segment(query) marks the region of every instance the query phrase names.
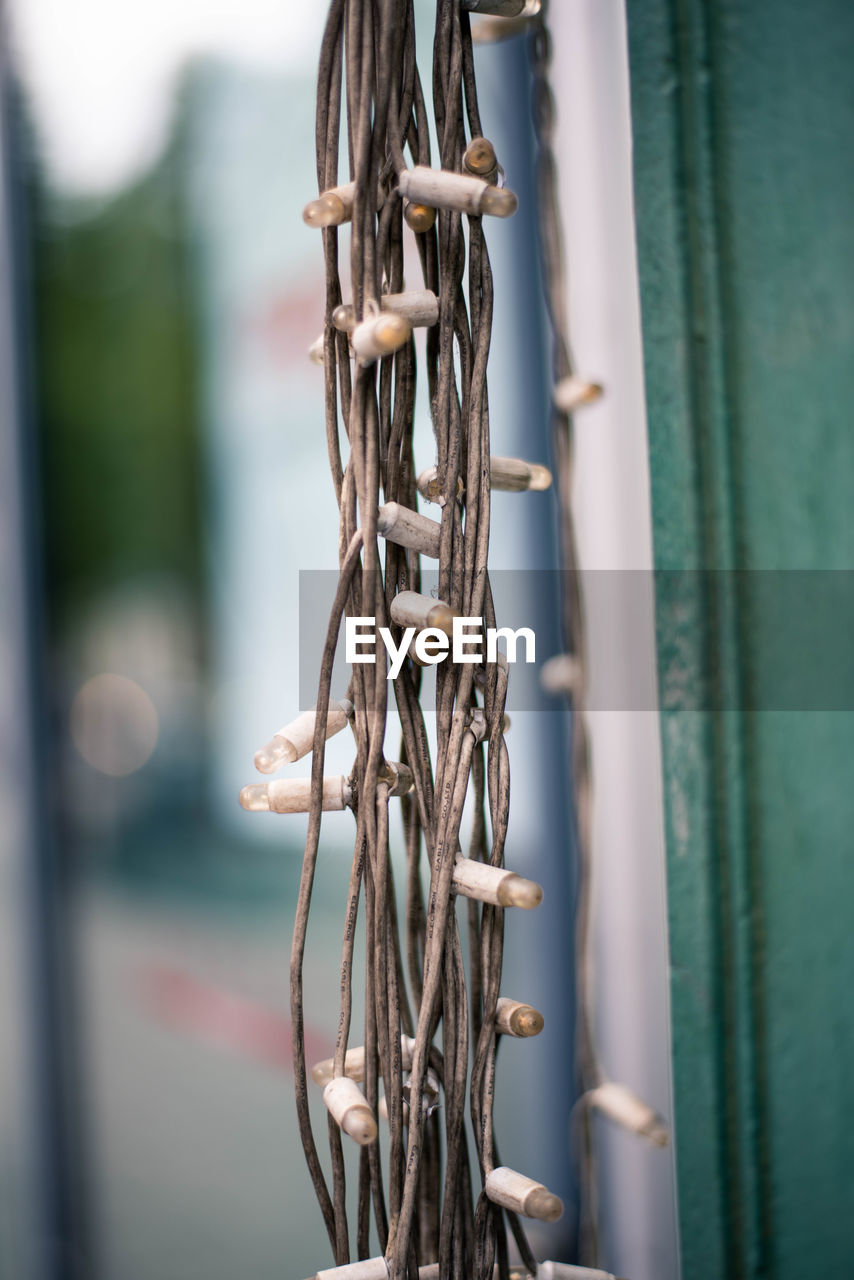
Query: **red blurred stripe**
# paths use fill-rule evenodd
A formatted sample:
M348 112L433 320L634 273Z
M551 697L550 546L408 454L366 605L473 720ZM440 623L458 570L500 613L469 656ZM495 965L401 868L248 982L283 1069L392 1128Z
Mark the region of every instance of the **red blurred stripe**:
M223 988L200 980L187 973L167 968L152 968L142 974L142 993L146 1004L160 1020L190 1035L280 1069L292 1070L292 1040L290 1020L281 1014ZM307 1027L305 1033L306 1054L309 1063L326 1055L328 1038Z

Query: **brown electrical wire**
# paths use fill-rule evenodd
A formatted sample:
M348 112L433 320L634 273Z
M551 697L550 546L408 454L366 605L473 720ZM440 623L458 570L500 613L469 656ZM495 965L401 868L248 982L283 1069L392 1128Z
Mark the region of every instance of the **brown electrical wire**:
M558 499L562 589L561 608L564 648L574 659L575 676L569 697L572 711L572 772L577 851L577 874L575 928L575 965L577 1000L575 1039L576 1089L579 1099L604 1079L597 1054L590 1011L589 970L589 937L591 906L592 857L591 838L592 786L589 738L585 716L587 671L581 578L576 544L572 496L574 463L572 415L552 403L552 452ZM531 25L529 47L532 76L532 112L537 148L536 158L537 198L543 291L552 334L552 372L555 385L574 373L570 344L565 271L554 148L556 113L550 78L552 49L548 22L548 0L543 0L540 14ZM581 1261L596 1265L598 1248L595 1200L596 1168L588 1110L584 1108L577 1127L577 1159L581 1197L579 1252Z
M392 685L402 733L400 760L412 771L413 788L393 810L401 815L406 869L405 908L399 923L390 855L390 800L384 753L389 686L382 666L355 665L350 687L356 754L351 786L357 831L344 911L339 1020L333 1074L342 1075L352 1013L355 925L361 910L366 924L364 1096L375 1112L381 1076L389 1115L388 1168L384 1174L377 1142L361 1149L354 1244L359 1259L370 1256L372 1223L392 1280L417 1280L417 1266L436 1261L448 1280L510 1276L503 1210L472 1188L469 1146L473 1135L481 1186L498 1163L493 1132L496 1017L503 949L503 907L466 903L470 976L467 984L452 881L466 796L473 786L477 813L468 856L502 867L509 809L509 764L503 731L508 674L496 664L484 668L480 695L472 665L436 667L436 757L432 762L421 701L421 670L409 661ZM351 1242L346 1210L345 1165L339 1126L330 1119L331 1188L320 1162L309 1113L303 1019L303 973L313 881L320 836L326 722L335 649L344 616L372 615L400 641L402 630L389 620L396 593L421 587L418 555L388 542L380 555L376 517L381 501L416 508L413 438L416 374L415 345L411 340L375 364L350 366L348 337L331 323L343 296L337 227L322 231L327 279L323 353L326 432L332 482L340 510L340 577L321 658L312 764L312 800L291 954L291 997L296 1101L300 1135L337 1266L350 1261ZM316 120L318 191L337 186L343 103L348 177L355 185L350 234L350 295L357 323L371 314L383 293L403 290L405 225L397 178L407 165L431 165L427 111L416 62L413 0L331 0L321 47ZM441 491L451 496L442 508L438 576L440 598L463 615L496 625L487 570L490 513L489 412L486 378L493 309L492 275L480 217L439 209L433 228L415 235L425 285L439 297L439 324L427 330L426 369ZM432 94L440 168L459 173L468 137L481 137L469 19L457 0L437 0L432 70ZM530 1272L537 1267L515 1215L506 1216ZM414 1036L411 1070L403 1081L400 1033ZM429 1109L428 1072L440 1085L441 1109ZM422 872L429 873L430 893L423 899Z

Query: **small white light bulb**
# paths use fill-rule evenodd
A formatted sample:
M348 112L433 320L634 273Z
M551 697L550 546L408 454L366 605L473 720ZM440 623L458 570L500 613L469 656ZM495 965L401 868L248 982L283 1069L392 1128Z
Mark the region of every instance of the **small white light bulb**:
M456 861L452 881L454 890L466 897L493 905L531 910L539 906L543 897L542 887L535 882L526 879L507 869L459 856Z
M558 382L553 389L553 400L558 409L569 414L582 407L592 404L602 396L604 387L600 384L571 375Z
M294 763L312 751L316 724L316 707L301 714L278 731L271 740L255 753L254 763L259 772L267 774L273 773L284 764ZM352 703L347 699L338 701L331 700L328 707L325 736L327 740L344 729L353 713Z
M496 1031L519 1038L533 1037L541 1033L544 1026L544 1019L542 1014L530 1005L501 996L497 1003L495 1021Z
M486 1178L484 1190L490 1200L514 1212L546 1222L556 1222L563 1214L563 1204L559 1197L550 1192L547 1187L507 1167L502 1166L493 1170Z
M377 1122L368 1103L355 1081L346 1076L340 1076L330 1081L323 1089L323 1101L333 1118L343 1131L361 1146L372 1144L377 1138Z

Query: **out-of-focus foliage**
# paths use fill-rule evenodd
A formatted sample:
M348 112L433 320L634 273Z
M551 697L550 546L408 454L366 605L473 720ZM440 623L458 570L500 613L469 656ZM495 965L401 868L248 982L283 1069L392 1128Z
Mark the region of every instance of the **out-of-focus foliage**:
M44 484L44 515L49 587L56 621L60 624L77 605L118 581L149 571L178 574L197 599L201 587L200 482L192 297L182 200L183 132L179 126L166 154L151 173L107 204L91 209L37 189L33 267Z

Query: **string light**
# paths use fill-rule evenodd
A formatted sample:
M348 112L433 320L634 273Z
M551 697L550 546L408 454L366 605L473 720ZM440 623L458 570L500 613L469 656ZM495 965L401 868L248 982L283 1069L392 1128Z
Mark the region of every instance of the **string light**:
M572 413L579 408L592 404L602 396L603 388L600 384L582 379L573 374L558 381L553 390L553 399L556 407L565 413Z
M516 212L518 200L514 193L507 188L500 188L489 184L474 176L433 169L420 165L408 170L401 171L398 176L399 190L404 197L431 207L453 210L473 216L488 215L505 218Z
M513 492L529 490L536 491L545 491L552 485L552 474L546 466L517 459L492 456L490 460L490 471L491 485L494 489Z
M324 334L320 334L308 350L309 359L315 364L322 366L324 363L324 357L325 341ZM352 360L354 357L352 346L348 346L348 356Z
M241 806L250 812L307 813L311 809L312 786L310 778L278 780L267 783L246 785L241 791L239 798ZM322 790L322 811L343 811L352 801L352 792L349 780L342 776L324 778Z
M439 505L444 506L446 502L437 468L432 467L420 474L416 482L419 493L429 502ZM457 498L462 498L464 491L464 484L461 476L457 479Z
M429 628L419 632L410 644L407 654L411 661L421 668L425 668L434 665L436 661L444 660L444 656L449 652L449 646L447 634L437 628Z
M407 291L401 293L381 295L379 302L381 311L403 316L414 327L430 327L439 322L439 302L435 293L427 289ZM332 312L332 324L340 331L350 333L356 325L355 312L353 304L341 304Z
M540 885L504 868L459 856L456 861L453 873L453 886L456 892L468 898L503 907L514 907L529 910L539 906L543 897L543 891Z
M407 795L412 790L414 783L412 771L408 766L402 763L385 761L379 770L378 782L383 782L389 788L388 793L390 797Z
M540 672L540 683L543 690L549 694L556 695L573 696L579 688L582 677L581 665L575 656L568 654L561 654L548 659L543 665Z
M359 1145L364 1146L369 1145L376 1140L378 1131L376 1119L372 1110L356 1082L347 1076L340 1076L333 1079L324 1087L322 1097L325 1105L340 1128Z
M403 199L403 217L410 229L419 234L425 233L430 230L435 223L436 217L436 209L425 204Z
M490 456L490 489L512 492L535 491L545 491L552 485L552 476L550 471L545 465L528 462L522 459ZM445 501L437 468L433 467L426 470L418 476L416 483L419 492L426 501L443 505ZM461 484L458 496L462 496L463 489Z
M316 708L312 708L298 716L273 735L272 739L255 753L254 764L257 770L264 774L271 774L284 765L296 762L312 751L316 724ZM353 714L353 704L348 700L330 701L327 715L325 736L327 740L344 729Z
M459 614L443 601L412 591L404 591L397 594L392 600L390 609L392 620L401 627L414 626L420 630L427 629L434 629L442 631L449 636L453 636L453 618Z
M542 1014L530 1005L504 997L499 997L496 1008L495 1025L497 1032L519 1038L526 1038L539 1035L544 1026L544 1019Z
M572 701L573 800L576 819L577 874L575 923L577 1016L575 1067L583 1089L582 1100L597 1096L600 1106L646 1127L659 1119L638 1100L603 1085L590 1000L591 985L588 978L593 870L591 819L592 803L589 738L585 712L583 593L577 553L572 495L573 436L564 417L594 402L604 393L601 385L573 373L564 289L565 281L555 157L556 112L550 79L551 43L545 21L539 21L529 45L535 103L536 164L540 179L539 239L543 257L544 294L552 332L553 404L559 412L552 415L555 456L559 459L558 489L561 497L560 519L563 568L562 617L569 652L550 660L541 671L541 683L548 691L566 694ZM579 1153L580 1194L579 1253L584 1260L598 1258L598 1225L596 1219L596 1150L587 1127ZM563 1280L554 1266L549 1280Z
M563 1215L563 1202L543 1185L505 1166L501 1166L491 1171L486 1177L484 1190L488 1198L494 1203L524 1216L547 1222L557 1221Z
M441 527L438 523L421 514L392 501L379 508L377 524L377 531L387 540L435 559L439 558Z
M369 364L382 357L392 353L408 341L411 335L411 325L404 316L391 313L381 313L366 318L352 329L350 340L354 354L363 365Z
M358 608L372 614L378 566L392 622L445 643L462 608L477 618L488 609L489 493L465 503L466 457L488 462L493 489L544 490L552 481L547 467L517 459L490 458L485 383L493 282L481 218L514 214L518 199L505 187L493 144L477 136L465 147L458 125L467 107L475 119L468 20L443 30L462 55L433 68L437 142L447 169L433 170L417 162L429 156L425 102L417 81L413 23L400 28L388 7L350 0L331 8L321 54L317 123L320 196L305 209L305 222L321 229L350 221L351 304L338 305L316 353L329 363L324 413L342 532L339 582L321 657L319 703L326 705L340 627ZM496 1035L489 1035L485 1052L474 1052L459 1018L467 976L461 968L454 904L457 893L498 908L532 909L542 900L542 888L500 864L508 817L507 755L502 739L508 683L506 661L500 661L479 698L474 682L488 674L472 665L444 669L437 687L435 762L424 736L417 680L397 688L406 765L383 760L388 701L381 671L353 671L357 765L350 778L318 778L323 808L353 808L358 821L340 973L339 1029L345 1044L353 1012L353 937L357 912L366 911L365 1045L316 1064L312 1073L334 1122L361 1146L377 1140L373 1067L395 1072L383 1087L398 1109L390 1128L387 1190L379 1159L363 1160L358 1193L358 1251L365 1253L371 1205L386 1255L316 1272L317 1280L382 1280L414 1273L420 1256L440 1260L418 1268L421 1280L442 1280L451 1273L489 1275L505 1226L498 1211L476 1220L465 1169L487 1171L486 1194L497 1204L552 1222L563 1208L546 1187L496 1164L491 1103ZM348 1257L345 1174L336 1131L331 1132L331 1184L313 1135L304 1049L304 972L310 905L319 851L320 823L309 822L294 925L290 972L295 1092L301 1140L334 1255ZM416 361L424 350L432 412L447 501L464 500L465 538L441 536L441 525L414 510L412 471ZM392 879L386 800L415 791L418 799L403 803L411 885L417 885L427 862L431 883L427 902L408 902L404 941ZM502 953L501 912L469 911L473 953L490 959L472 986L472 1011L490 1012ZM310 808L311 783L281 780L244 788L240 801L254 811L300 812ZM496 1003L494 1032L523 1037L540 1032L543 1018L533 1007L505 997ZM304 723L286 726L259 754L262 772L272 771L315 736ZM489 813L469 859L455 855L471 779ZM425 291L403 292L402 219L418 236ZM524 0L462 0L468 10L495 15L506 29L533 10ZM443 600L397 587L418 580L418 556L439 557ZM342 299L338 237L323 235L328 298ZM513 1280L527 1280L538 1268L519 1223L512 1224L522 1263ZM378 556L374 538L366 539L365 514L376 512L376 533L410 554ZM349 138L349 166L360 182L337 186L339 137ZM438 323L440 297L449 330L416 345L411 329ZM439 209L469 215L465 240L449 218L430 236ZM472 359L457 359L452 328L468 324ZM390 184L399 188L378 219L371 183ZM425 1116L445 1102L444 1143ZM349 11L362 22L371 39L353 41ZM441 1027L443 1073L432 1042ZM370 1102L358 1084L371 1074ZM370 365L396 352L377 375ZM464 1125L467 1096L472 1125Z
M355 181L322 192L319 197L309 202L303 210L303 220L309 226L321 228L339 225L351 220L356 188Z
M491 142L483 137L475 137L468 145L463 155L463 166L466 171L493 185L498 175L498 164L495 150Z
M343 1074L357 1082L363 1082L365 1073L365 1046L355 1046L345 1053ZM319 1086L325 1086L333 1077L334 1058L329 1058L317 1063L311 1068L312 1081ZM415 1045L415 1040L403 1034L400 1036L401 1070L410 1071L412 1063L412 1055Z
M309 812L311 807L312 785L310 778L295 779L278 779L267 783L249 784L240 791L239 800L242 807L250 812L301 813ZM322 811L340 811L351 805L353 797L351 780L341 775L323 779L322 796ZM409 793L413 786L413 776L408 766L395 762L384 762L377 779L387 786L389 796L401 796Z
M668 1146L669 1134L665 1122L657 1112L625 1086L611 1081L605 1081L583 1095L589 1106L599 1111L613 1121L630 1131L645 1138L658 1148Z
M341 225L351 220L356 191L355 181L328 189L306 205L303 211L303 221L311 227L322 228ZM377 209L381 208L384 201L384 195L381 188L377 191Z

